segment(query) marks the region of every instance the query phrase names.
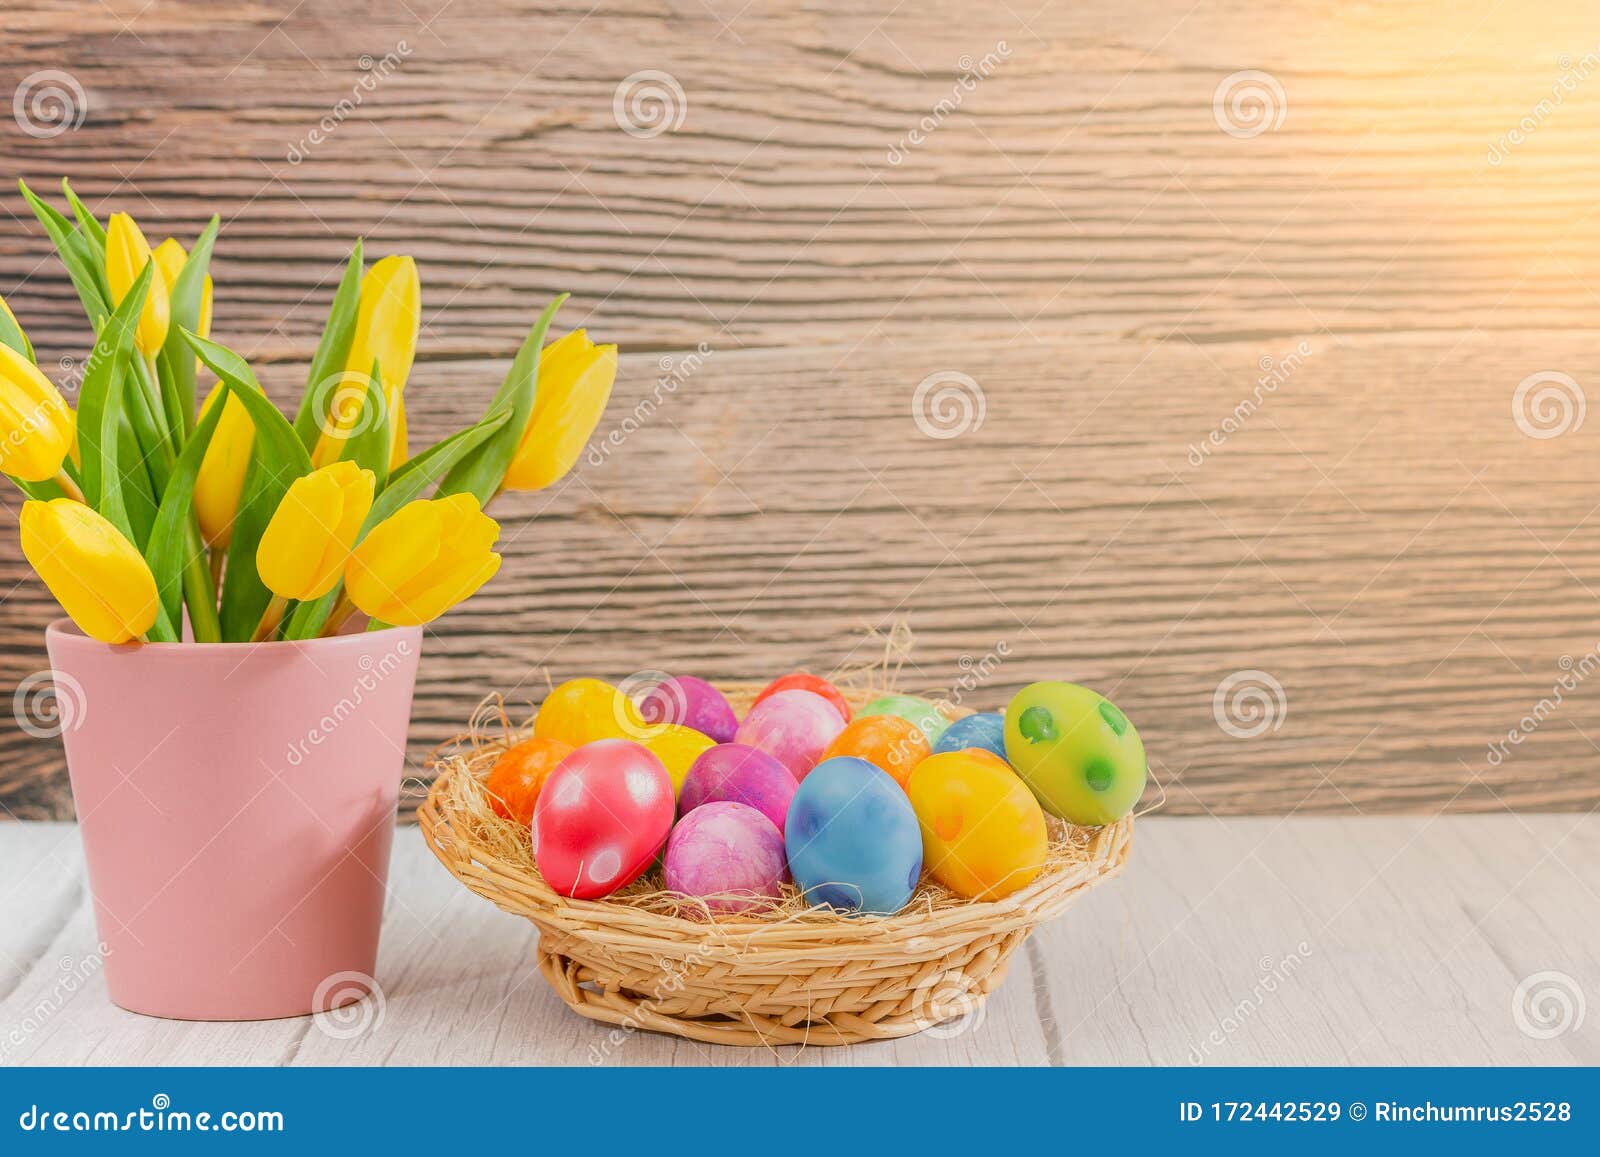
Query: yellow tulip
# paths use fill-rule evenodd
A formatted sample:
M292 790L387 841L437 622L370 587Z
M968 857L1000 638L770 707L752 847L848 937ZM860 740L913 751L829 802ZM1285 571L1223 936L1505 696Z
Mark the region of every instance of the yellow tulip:
M385 402L392 420L414 359L420 325L420 283L414 259L407 256L388 256L375 263L362 279L357 318L344 371L345 381L366 381L376 359L379 367ZM336 460L360 417L360 406L335 406L312 457L318 467Z
M258 573L264 585L280 598L306 600L322 597L336 585L354 542L370 510L376 484L373 473L343 459L293 481L259 541L256 558Z
M210 548L226 548L229 543L253 446L254 424L242 402L229 396L203 459L196 479L193 502L202 535ZM209 392L202 405L200 413L203 418L225 388L219 381Z
M408 447L406 417L403 395L397 395L392 409L389 415L391 424L390 428L391 438L389 469L391 473L404 464L408 457Z
M533 410L503 482L504 489L527 491L542 489L564 477L575 464L598 423L608 401L617 369L616 345L595 346L581 328L550 344L541 352Z
M111 522L86 505L68 498L25 502L20 514L21 544L26 557L69 616L86 635L106 643L126 643L143 635L156 622L159 600L154 577L138 550Z
M71 412L59 391L31 361L0 342L0 472L27 482L45 481L58 474L73 445L75 431Z
M492 551L499 529L496 522L484 514L474 496L460 492L442 499L413 501L373 528L351 554L345 577L347 594L354 604L374 620L393 625L419 625L435 618L476 592L499 568L501 557Z
M168 237L156 248L153 255L170 293L188 260L187 250L175 239ZM201 337L210 337L213 299L213 280L209 273L204 277L199 313L195 332Z
M126 212L111 215L107 230L106 253L106 274L114 305L119 305L145 268L154 258L146 239L136 222ZM165 342L170 325L169 288L158 263L152 277L135 336L135 344L146 357L155 357Z

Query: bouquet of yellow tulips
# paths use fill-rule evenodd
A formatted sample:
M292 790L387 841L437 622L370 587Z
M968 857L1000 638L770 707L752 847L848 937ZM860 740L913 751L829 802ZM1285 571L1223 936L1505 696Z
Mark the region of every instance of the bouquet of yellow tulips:
M496 573L498 527L482 508L504 489L536 491L570 471L604 410L618 366L616 346L595 346L580 329L544 345L561 295L538 317L481 421L412 456L407 445L404 394L420 329L420 283L412 258L389 255L366 270L359 241L342 276L292 421L272 405L245 359L209 339L214 291L208 268L220 221L214 217L189 250L170 237L153 250L132 217L116 212L104 226L63 180L71 218L20 186L64 263L97 337L73 409L35 363L32 345L8 306L0 299L0 469L26 494L20 520L23 552L67 613L88 636L110 643L181 640L185 616L193 642L300 640L336 633L360 612L372 626L424 624L471 595ZM217 379L197 407L202 374Z

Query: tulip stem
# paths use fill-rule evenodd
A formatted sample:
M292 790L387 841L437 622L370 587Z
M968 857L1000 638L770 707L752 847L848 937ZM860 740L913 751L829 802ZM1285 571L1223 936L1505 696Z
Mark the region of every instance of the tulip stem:
M67 497L79 502L87 501L83 492L64 469L56 474L54 480Z
M275 635L287 609L289 599L282 596L274 595L250 639L252 643L268 641Z
M226 559L226 550L218 546L213 546L208 550L210 579L213 591L220 590L223 569Z
M333 607L330 611L323 628L320 633L320 637L330 637L336 635L348 619L355 613L357 609L345 591L341 590Z

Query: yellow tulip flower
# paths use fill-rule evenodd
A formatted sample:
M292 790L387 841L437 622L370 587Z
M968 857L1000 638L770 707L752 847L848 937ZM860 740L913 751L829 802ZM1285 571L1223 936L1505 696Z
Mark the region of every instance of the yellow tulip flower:
M65 497L47 501L25 501L20 514L21 544L26 557L74 623L90 637L106 643L124 643L139 638L154 625L160 603L154 577L138 550L111 522L85 504Z
M311 600L322 596L335 587L374 498L375 480L373 473L343 459L295 480L283 497L260 540L256 554L257 571L264 585L281 599Z
M376 359L391 422L414 360L420 325L420 283L414 259L407 256L388 256L375 263L362 279L356 323L344 371L344 381L366 381ZM359 421L360 406L333 406L325 429L313 454L313 464L321 466L338 459L345 441Z
M391 439L389 469L391 473L404 464L408 457L408 446L406 416L403 395L397 395L392 409L389 414Z
M170 293L188 260L188 253L179 241L169 237L156 248L153 255ZM201 337L206 338L210 336L213 300L213 279L209 273L204 277L199 313L195 332Z
M575 464L605 409L617 371L617 349L615 345L595 346L581 328L550 344L541 352L533 410L503 482L503 489L527 491L542 489L564 477Z
M373 528L351 553L345 575L346 591L353 604L375 620L392 625L419 625L430 621L477 591L498 569L502 558L492 550L500 529L495 521L484 514L474 496L460 492L442 499L413 501Z
M106 244L106 274L114 305L119 305L145 268L154 258L146 239L136 222L127 213L115 213L109 219ZM135 336L135 344L146 357L155 357L165 342L170 325L170 305L168 285L158 263L155 268Z
M229 543L253 446L254 425L243 403L230 395L204 455L196 480L193 502L202 535L208 547L224 550ZM213 386L203 402L200 413L203 418L226 388L219 382Z
M31 361L0 342L0 472L24 481L39 482L58 475L73 445L75 433L71 412L59 391Z

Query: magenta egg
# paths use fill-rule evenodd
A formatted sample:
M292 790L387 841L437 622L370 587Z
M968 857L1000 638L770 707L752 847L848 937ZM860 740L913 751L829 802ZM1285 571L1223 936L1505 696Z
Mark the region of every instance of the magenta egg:
M768 753L742 743L725 743L708 749L697 758L687 774L679 792L678 805L680 816L711 802L733 802L756 808L782 832L790 803L799 783L784 765Z
M788 877L783 837L769 820L754 808L734 802L710 802L690 812L672 829L662 864L667 890L702 899L714 910L733 912L745 910L781 896L781 885Z
M654 685L640 700L639 707L643 718L650 723L675 723L698 731L720 744L733 740L738 724L736 714L724 695L709 682L692 676L672 676Z
M833 739L844 729L845 723L839 712L825 699L813 692L797 689L781 691L754 705L740 725L735 737L736 742L755 747L775 757L800 781L819 760Z
M607 739L583 745L568 755L550 774L539 793L531 826L536 864L548 884L560 894L580 899L593 899L608 895L635 879L648 868L670 832L675 810L673 784L662 762L645 747L627 740Z

